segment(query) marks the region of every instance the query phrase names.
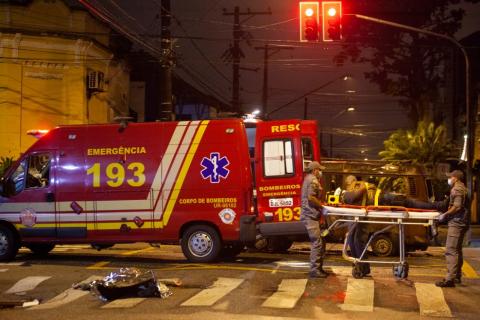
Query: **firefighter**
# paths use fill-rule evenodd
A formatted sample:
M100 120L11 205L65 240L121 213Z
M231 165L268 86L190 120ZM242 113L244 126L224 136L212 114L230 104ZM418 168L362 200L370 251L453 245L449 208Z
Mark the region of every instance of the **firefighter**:
M322 229L324 226L321 221L322 209L321 198L321 194L323 190L320 183L321 171L326 168L322 166L316 161L313 161L308 164L302 187L301 200L301 212L300 219L305 226L311 243L310 262L310 269L309 278L325 278L329 275L323 269L323 262L325 254L325 244L324 240L321 236Z
M466 205L467 197L467 189L462 181L464 177L463 172L459 170L455 170L447 174L448 178L448 183L451 188L450 192L448 210L439 217L439 221L448 222L448 226L445 255L447 267L447 274L444 280L436 282L436 286L441 287L455 287L455 283L461 283L462 268L463 262L463 257L462 246L464 237L469 225L469 217L468 206Z

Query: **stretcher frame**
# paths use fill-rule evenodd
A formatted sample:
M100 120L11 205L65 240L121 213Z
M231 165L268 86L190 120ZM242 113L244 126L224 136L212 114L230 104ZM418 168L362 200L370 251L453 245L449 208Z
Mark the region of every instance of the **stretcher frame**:
M361 263L382 264L389 264L393 265L393 273L396 278L404 279L408 277L408 263L405 256L405 225L419 225L431 228L435 233L440 212L433 210L414 209L396 206L371 206L335 205L324 205L323 212L325 217L334 217L336 219L323 234L325 236L331 231L344 226L349 226L354 223L387 225L383 228L373 233L369 238L359 258L349 255L347 251L348 247L348 231L345 238L342 251L342 257L346 260L353 263L352 275L356 278L361 278L370 272L364 271L361 267ZM399 259L395 261L386 261L367 259L366 256L367 249L377 235L378 235L386 232L398 226L398 231Z

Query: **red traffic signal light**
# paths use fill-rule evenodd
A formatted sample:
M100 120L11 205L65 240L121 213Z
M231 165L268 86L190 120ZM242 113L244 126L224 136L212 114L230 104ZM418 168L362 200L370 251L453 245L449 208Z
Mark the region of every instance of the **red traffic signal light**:
M300 26L300 41L304 42L311 41L319 41L319 2L313 2L299 2Z
M323 41L336 41L341 40L342 36L341 30L342 28L342 5L341 1L326 1L322 3L322 22L323 32L322 30L323 37Z

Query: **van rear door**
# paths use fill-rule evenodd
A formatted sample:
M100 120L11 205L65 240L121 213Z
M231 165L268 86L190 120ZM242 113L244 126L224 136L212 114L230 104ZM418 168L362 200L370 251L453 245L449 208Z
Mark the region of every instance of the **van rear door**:
M255 156L257 203L258 211L258 219L261 223L260 231L264 236L305 234L305 229L300 222L301 198L301 190L304 168L310 161L319 160L319 148L317 134L317 127L315 121L295 120L261 122L257 124Z
M257 203L259 216L259 220L265 222L275 222L298 221L300 216L300 202L301 184L303 176L303 166L301 160L301 155L300 120L290 120L286 121L274 121L262 122L257 124L255 159L256 175Z

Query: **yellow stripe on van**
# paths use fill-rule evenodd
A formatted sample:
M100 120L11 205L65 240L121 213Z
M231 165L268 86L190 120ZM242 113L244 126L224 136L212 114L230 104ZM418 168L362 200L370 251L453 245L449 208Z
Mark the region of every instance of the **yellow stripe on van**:
M30 227L25 225L16 223L16 224L13 225L19 230L20 229L30 228L28 229L34 229L51 228L55 228L56 226L56 224L54 223L48 223L36 224Z
M197 150L204 133L209 122L210 121L206 120L201 123L196 134L185 159L178 177L173 190L171 194L162 220L163 224L162 227L167 226L170 217L177 200L179 194L182 188L184 181L189 169L194 156Z

